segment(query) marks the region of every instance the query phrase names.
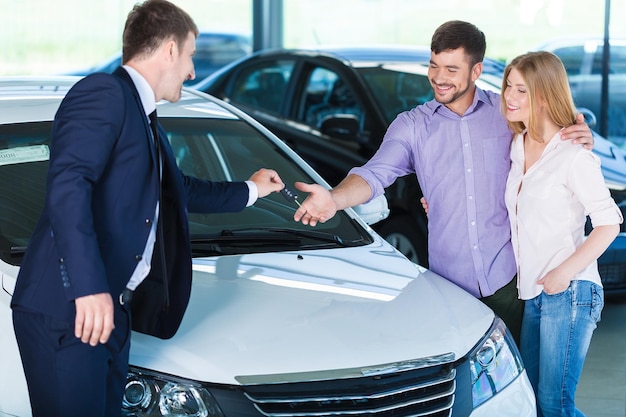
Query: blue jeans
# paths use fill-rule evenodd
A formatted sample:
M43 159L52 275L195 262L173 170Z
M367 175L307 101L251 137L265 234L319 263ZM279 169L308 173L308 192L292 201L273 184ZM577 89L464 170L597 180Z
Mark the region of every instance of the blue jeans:
M567 290L559 294L549 295L543 292L535 298L526 301L522 325L520 351L531 383L537 399L538 417L585 416L575 406L575 392L594 329L599 321L604 303L604 293L601 287L589 281L576 280L571 282Z

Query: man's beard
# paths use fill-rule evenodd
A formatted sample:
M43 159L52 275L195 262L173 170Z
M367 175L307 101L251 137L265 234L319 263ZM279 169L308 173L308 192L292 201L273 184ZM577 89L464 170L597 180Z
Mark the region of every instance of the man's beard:
M441 104L446 105L454 102L466 93L467 93L470 87L471 79L468 79L468 81L465 89L458 91L457 91L448 99L444 101L440 100L435 92L435 97L436 101ZM431 81L432 85L436 85L435 83ZM436 91L434 87L432 92Z

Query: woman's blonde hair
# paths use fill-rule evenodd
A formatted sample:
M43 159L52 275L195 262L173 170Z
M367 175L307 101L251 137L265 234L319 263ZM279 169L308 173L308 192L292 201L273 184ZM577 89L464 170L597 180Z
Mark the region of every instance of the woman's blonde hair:
M565 69L560 59L551 52L541 51L526 53L515 58L506 66L502 83L501 106L504 115L506 112L506 102L504 97L508 76L514 67L523 78L526 85L530 110L528 131L531 136L537 139L544 139L540 127L536 110L542 100L546 105L548 114L554 123L561 127L566 127L575 124L577 111L573 101ZM522 122L513 122L507 121L509 128L516 134L522 133L526 127Z

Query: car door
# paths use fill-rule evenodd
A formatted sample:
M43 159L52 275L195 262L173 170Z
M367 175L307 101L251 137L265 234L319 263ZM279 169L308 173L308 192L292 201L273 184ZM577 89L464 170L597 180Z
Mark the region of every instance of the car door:
M335 185L342 179L351 167L362 164L366 159L359 153L359 143L334 138L321 132L318 125L318 120L313 120L313 104L321 104L326 93L331 100L339 99L337 89L333 95L331 90L324 89L324 83L340 79L339 75L329 70L316 70L305 64L298 57L274 56L252 61L232 74L223 91L223 97L253 116L296 151L326 179L330 184ZM352 110L352 115L360 119L364 118L361 105L355 105ZM324 110L318 107L317 118L321 120ZM310 102L314 94L320 103ZM327 108L324 114L329 115L332 108ZM341 113L345 115L348 110L345 106ZM354 97L354 93L350 91L346 95ZM310 112L308 121L306 112Z
M342 180L351 168L365 163L370 155L368 148L374 137L379 141L383 133L377 127L370 108L368 108L361 92L346 70L328 65L319 60L305 58L300 61L297 82L294 87L293 100L286 116L298 130L307 134L297 136L300 142L294 145L300 154L320 172L333 186Z
M300 149L308 161L312 161L317 170L322 173L335 169L340 175L333 184L343 179L351 167L363 165L379 147L387 127L383 114L377 111L374 100L362 77L353 67L345 65L338 59L319 56L315 58L303 58L298 75L298 80L293 102L290 108L289 118L304 126L315 133ZM387 219L373 226L375 230L413 261L427 265L426 217L418 201L422 194L414 173L397 179L385 192L391 212ZM331 130L336 126L352 131L345 135ZM357 126L349 127L348 119L353 119ZM319 152L322 144L328 152Z

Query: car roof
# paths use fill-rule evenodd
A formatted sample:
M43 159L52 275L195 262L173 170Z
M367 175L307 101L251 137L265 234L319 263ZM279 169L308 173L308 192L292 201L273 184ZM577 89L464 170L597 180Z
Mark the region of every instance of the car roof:
M4 76L0 78L0 98L4 98L19 94L34 95L41 93L48 92L53 95L63 94L67 92L71 86L83 77L73 76L48 76L44 77L36 76Z
M234 41L239 42L246 45L251 45L251 38L248 36L240 33L222 32L200 31L196 40L196 46L199 43L208 43L208 44L226 41Z
M567 36L557 37L546 41L533 48L533 50L548 50L550 51L558 48L574 46L591 46L592 51L604 44L604 37L597 35L591 35L587 36L583 35L577 35L575 36ZM610 37L609 41L611 45L617 45L622 46L626 45L626 37Z
M430 47L424 46L400 45L349 46L335 45L326 45L309 48L285 49L271 49L259 51L257 54L283 53L301 55L311 55L311 53L324 54L338 58L353 64L369 63L414 62L429 64L431 53ZM504 62L487 57L485 57L483 62L486 71L498 71L503 72L505 66Z
M193 84L192 88L201 89L205 88L207 83L244 61L265 57L295 56L300 57L324 57L341 61L346 65L355 67L397 63L414 63L426 66L429 65L431 50L428 46L396 45L354 46L346 45L319 45L308 48L270 48L257 51L248 56L243 57L224 67L208 77ZM502 61L485 57L483 61L483 73L502 77L506 64Z
M334 55L343 59L349 62L354 66L358 66L366 63L419 63L425 65L429 65L431 55L431 51L430 47L424 46L398 45L381 45L377 46L335 46L319 47L319 51ZM487 57L483 58L483 75L487 74L502 77L506 64L502 61L497 60ZM496 85L500 85L490 78L486 80Z
M37 121L52 121L57 110L63 98L72 86L82 78L74 76L50 76L48 77L0 77L0 124L32 122ZM239 118L239 113L228 105L213 97L201 92L184 88L180 101L176 103L170 103L163 101L158 104L160 117L202 117L225 118Z
M354 63L359 62L422 62L429 63L431 52L428 47L401 45L356 46L326 45L328 46L320 46L309 49L312 50L337 56ZM310 50L306 47L305 51Z

